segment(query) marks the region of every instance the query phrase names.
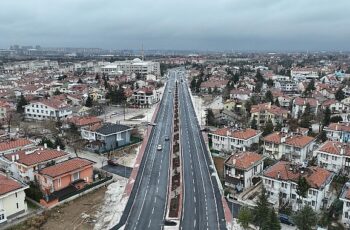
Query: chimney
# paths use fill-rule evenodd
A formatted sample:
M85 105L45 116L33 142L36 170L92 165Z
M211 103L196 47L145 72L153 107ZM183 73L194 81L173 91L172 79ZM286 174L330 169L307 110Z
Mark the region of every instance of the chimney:
M280 171L278 171L277 178L280 179Z
M232 162L233 165L237 164L236 163L236 159L233 159Z
M60 151L60 146L58 144L57 149L57 151Z
M344 148L345 147L341 146L340 151L340 155L344 155Z
M15 155L13 155L11 157L13 163L15 160Z
M17 154L16 153L15 157L18 162L19 159L19 155Z
M44 143L44 149L47 149L47 143Z

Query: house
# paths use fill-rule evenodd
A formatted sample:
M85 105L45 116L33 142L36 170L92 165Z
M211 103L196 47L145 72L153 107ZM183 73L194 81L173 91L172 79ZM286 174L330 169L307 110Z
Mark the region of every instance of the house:
M271 105L271 103L262 103L264 104L253 105L251 109L251 122L254 118L257 122L258 127L262 127L266 125L266 124L270 119L274 125L278 124L277 123L281 124L285 123L288 117L289 111L287 110L274 105Z
M321 105L321 108L324 110L328 107L332 113L338 113L343 111L344 109L344 104L337 101L338 100L332 99L327 99L329 100L325 100Z
M57 120L64 119L71 115L72 111L71 107L67 103L67 102L56 99L45 99L43 100L34 102L30 102L28 105L24 106L25 117L26 119L39 120L46 120L50 119Z
M348 144L339 142L337 141L327 141L321 145L318 149L314 151L314 155L317 156L317 161L319 166L336 173L342 172L348 174L350 173L350 147Z
M35 174L37 180L39 184L41 190L44 194L44 199L40 199L40 203L46 206L51 206L59 202L61 197L65 194L77 191L85 187L85 185L89 184L93 182L93 166L95 162L82 158L76 157L47 167L40 170Z
M15 153L8 154L1 158L2 164L5 165L6 169L10 171L14 177L20 180L25 182L34 181L34 176L35 172L47 166L47 165L62 161L69 158L69 154L63 151L58 148L57 150L44 148L32 148L34 149L29 149L15 152Z
M224 170L224 174L225 186L232 188L239 192L253 186L256 182L260 180L258 176L263 170L263 163L264 157L260 154L253 152L239 152L241 153L236 153L227 158L225 162ZM253 183L253 178L259 179Z
M32 142L27 139L21 138L20 139L10 140L2 142L0 142L0 156L15 152L20 150L30 148L36 145Z
M259 141L259 139L262 133L260 131L248 128L249 129L233 129L229 128L225 127L227 128L222 128L208 134L211 138L212 144L212 149L218 151L224 151L231 152L236 150L241 151L245 151L249 148L250 148L252 144L260 142Z
M338 141L346 143L350 142L350 123L348 122L346 123L332 123L327 126L329 127L324 127L324 131L326 132L327 138L331 140Z
M156 91L153 87L143 87L134 91L134 92L130 99L133 103L133 104L140 105L147 105L145 106L151 105L156 103L160 100L159 95L160 97L160 93Z
M215 90L219 91L217 92L222 92L228 83L229 81L227 80L211 79L207 81L201 83L200 87L200 91L204 93L209 93L214 91Z
M310 137L304 134L303 129L292 132L275 132L264 137L263 139L264 143L263 148L263 154L268 157L273 159L280 160L283 156L286 158L294 161L300 163L304 162L310 155L313 149L315 138Z
M13 218L17 217L22 214L26 213L27 209L27 205L25 199L25 189L29 188L29 186L18 181L11 177L0 172L0 224L4 223Z
M230 98L232 99L236 99L244 101L248 100L252 95L253 94L251 90L244 88L240 88L236 89L232 89L230 92Z
M334 175L333 173L323 168L315 166L309 167L301 167L300 165L296 165L286 161L280 161L268 168L261 177L263 184L266 189L269 199L268 199L274 206L279 207L289 205L293 211L297 211L303 206L307 204L317 212L330 206L333 200L331 198L331 190L330 185ZM305 198L301 199L297 193L298 181L300 177L304 177L310 187Z
M342 202L343 200L343 205L341 222L348 230L350 227L350 183L348 182L344 184L341 194L339 198Z
M317 115L319 107L319 103L317 99L313 98L305 98L298 97L293 100L292 114L293 118L296 118L303 113L305 109L307 104L311 105L310 106L311 112Z
M103 120L102 119L95 116L84 116L82 117L78 116L74 116L70 118L67 121L68 124L73 124L79 129L77 130L81 130L81 128L87 128L92 127L92 126L101 124Z
M95 125L89 128L81 128L81 134L82 138L89 141L88 148L94 151L100 152L104 152L116 149L117 148L126 145L130 143L131 132L132 128L126 125L107 123L99 125Z

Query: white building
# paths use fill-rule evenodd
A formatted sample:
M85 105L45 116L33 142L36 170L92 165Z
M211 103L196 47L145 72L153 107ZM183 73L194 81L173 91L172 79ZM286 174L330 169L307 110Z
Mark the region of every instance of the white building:
M132 60L121 61L117 61L107 65L101 68L102 72L108 74L118 74L122 73L127 74L136 73L145 76L148 74L152 74L158 76L160 76L160 63L158 62L147 61L143 61L138 58L136 58Z
M317 69L309 68L293 68L291 71L291 75L292 79L300 81L302 80L311 79L317 79L319 78Z
M216 150L217 151L226 151L228 152L236 150L241 151L245 151L249 149L253 143L259 143L259 139L262 133L260 131L248 128L249 129L239 130L235 130L228 128L222 128L208 134L212 136L212 149Z
M260 154L253 152L242 152L231 155L225 162L224 170L225 186L226 186L236 190L238 193L246 189L247 189L255 184L253 180L254 176L256 178L263 170L263 163L264 157Z
M343 201L343 206L341 223L348 229L350 228L350 183L348 182L343 186L342 191L342 192L339 199L342 201Z
M263 184L266 189L270 202L277 208L287 204L290 205L293 211L297 211L302 207L307 204L317 212L330 206L332 202L332 197L330 185L332 181L334 174L320 167L312 167L304 168L296 165L292 165L290 162L280 161L268 168L263 174L262 178ZM297 195L297 185L299 177L304 177L310 186L310 187L305 198L302 198Z
M350 173L350 147L348 144L335 141L327 141L319 147L314 153L315 156L317 156L318 165L328 170L333 172L338 173L341 171L344 173Z
M140 105L151 105L157 103L160 99L160 93L155 90L154 88L150 87L145 87L135 90L134 92L130 99L130 102L131 100L133 104Z
M27 205L25 201L25 194L24 190L30 187L6 175L0 172L0 224L6 222L11 219L17 217L22 214L26 213L27 209Z
M286 80L282 80L280 81L276 81L274 82L274 86L276 89L280 89L283 92L290 93L299 91L298 90L298 86L296 82L294 81Z
M34 102L32 102L25 106L25 118L27 119L40 120L46 120L50 119L57 120L66 118L70 115L72 114L72 110L70 106L65 102L55 99L43 99L45 100Z
M347 123L332 123L327 126L329 127L324 127L324 131L326 131L327 138L331 140L338 141L342 142L347 143L350 141L350 124L349 122Z

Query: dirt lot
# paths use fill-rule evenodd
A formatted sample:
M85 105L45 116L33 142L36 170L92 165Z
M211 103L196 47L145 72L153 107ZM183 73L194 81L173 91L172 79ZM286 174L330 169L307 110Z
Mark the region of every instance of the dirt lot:
M95 216L98 215L98 211L104 201L104 197L106 189L107 188L103 187L97 190L87 194L72 201L68 203L62 205L51 210L47 211L43 214L29 219L23 223L9 229L13 230L32 229L55 230L64 230L68 229L81 230L89 230L93 229L95 220Z

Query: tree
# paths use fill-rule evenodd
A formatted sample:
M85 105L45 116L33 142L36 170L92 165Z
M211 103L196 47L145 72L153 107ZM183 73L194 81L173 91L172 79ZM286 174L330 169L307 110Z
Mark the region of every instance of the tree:
M301 202L302 204L303 198L305 198L307 195L308 191L310 187L309 183L307 181L304 177L299 176L297 184L297 187L296 192L299 197L300 200L300 198L302 199Z
M252 102L249 100L248 99L245 103L245 108L248 113L249 114L250 114L252 105Z
M60 89L56 89L53 94L54 95L58 95L63 94L58 90Z
M274 104L279 107L280 107L280 104L278 98L276 98Z
M93 100L91 96L89 94L86 100L85 105L85 106L90 108L90 106L91 108L93 104Z
M17 107L16 109L18 113L24 113L24 106L28 104L28 103L24 96L23 95L22 93L20 97L20 98L17 103Z
M39 145L43 145L42 146L46 144L48 148L55 148L54 143L49 139L45 137L43 137L40 142Z
M251 211L248 207L244 206L240 208L238 215L238 222L244 229L248 229L249 225L253 220L252 212Z
M273 81L272 79L268 79L267 82L266 82L269 87L272 87L274 82Z
M303 96L309 96L313 90L314 91L316 89L315 87L315 82L313 78L308 84L303 94L305 95Z
M190 86L190 87L193 92L196 88L196 80L194 77L191 81Z
M293 216L293 220L298 229L303 230L309 230L313 229L314 225L315 227L317 223L317 215L309 205L306 205Z
M277 122L275 127L275 131L281 131L283 126L282 125L280 122Z
M344 90L343 92L342 88L340 88L336 91L335 96L336 100L340 101L344 99L345 97Z
M254 92L259 93L260 93L262 86L262 82L258 81L260 82L256 82L254 89Z
M330 123L337 123L343 121L342 117L338 115L336 116L334 116L330 118Z
M78 84L82 84L83 82L81 78L79 78L77 82Z
M272 105L274 102L274 100L272 92L269 90L265 93L265 100L266 102L270 102Z
M54 148L57 148L59 146L61 150L64 150L65 148L65 144L64 144L62 139L61 138L57 136L55 139L54 146Z
M212 109L209 108L207 111L207 117L206 115L207 120L207 124L211 126L216 126L216 120L213 112Z
M331 111L329 107L326 107L324 114L323 121L324 122L322 122L324 126L325 126L329 125L331 116Z
M257 130L258 128L257 124L257 120L255 118L254 116L251 122L251 125L250 125L252 129L253 129Z
M328 140L326 133L326 131L322 130L318 136L318 138L317 136L318 141L324 142Z
M281 229L281 225L278 217L276 213L273 208L270 209L269 222L269 228L267 229L272 230L279 230Z
M256 205L253 210L254 218L254 222L259 228L263 228L261 227L267 224L265 223L268 222L268 215L269 217L268 209L269 211L268 197L266 193L266 190L263 186L261 193L258 197L258 199L256 203Z
M235 73L232 80L233 80L234 84L236 84L239 80L239 74L237 73Z
M269 119L266 124L264 128L263 133L262 135L265 136L272 133L274 129L273 123L272 123L271 119Z
M311 107L309 103L307 103L305 107L304 111L302 115L302 120L301 118L300 126L304 128L310 128L312 117Z

